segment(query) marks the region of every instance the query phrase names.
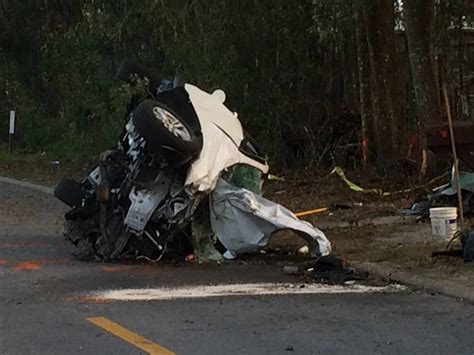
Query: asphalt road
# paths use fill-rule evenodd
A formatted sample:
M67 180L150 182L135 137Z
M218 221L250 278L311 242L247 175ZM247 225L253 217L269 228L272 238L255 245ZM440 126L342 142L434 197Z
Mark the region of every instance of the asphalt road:
M136 346L147 342L135 341L123 328L147 339L153 344L179 354L250 354L385 353L474 354L474 306L455 299L414 292L360 293L336 294L329 290L321 294L253 295L150 301L116 301L90 297L95 291L126 288L194 287L198 285L257 283L299 283L293 276L283 275L277 266L269 264L199 265L126 265L91 263L75 260L72 256L73 249L61 237L60 218L64 208L52 198L43 193L0 183L0 354L124 354L145 353ZM103 317L122 327L121 339L110 326L105 330L87 319Z

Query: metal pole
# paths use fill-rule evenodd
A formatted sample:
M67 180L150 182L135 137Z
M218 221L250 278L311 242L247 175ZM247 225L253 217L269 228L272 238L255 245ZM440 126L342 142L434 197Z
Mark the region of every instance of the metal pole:
M12 140L13 135L11 134L9 134L8 145L8 153L11 154L12 152L12 142L13 138Z
M9 130L8 149L8 153L10 154L12 153L13 139L13 135L15 131L15 125L16 111L12 110L10 111Z

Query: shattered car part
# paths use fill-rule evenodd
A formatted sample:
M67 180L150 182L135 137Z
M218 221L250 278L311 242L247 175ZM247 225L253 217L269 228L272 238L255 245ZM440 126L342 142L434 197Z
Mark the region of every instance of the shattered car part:
M429 218L429 209L436 207L458 207L457 198L457 185L454 173L454 165L451 171L450 183L434 189L434 193L422 197L416 200L408 210L404 210L403 212L409 215L421 216L425 218ZM463 208L464 214L467 215L471 214L474 210L474 173L462 172L460 174L460 182Z
M147 190L137 190L135 186L130 193L129 197L131 201L131 205L123 224L125 224L136 232L142 232L155 211L159 204L165 197L171 185L171 180L161 173L154 186Z
M201 260L223 260L266 244L271 234L278 229L287 228L293 229L307 241L313 255L327 255L331 250L329 242L323 233L308 223L298 220L290 211L242 187L248 187L259 195L261 191L261 175L268 172L268 165L257 144L245 133L237 116L224 105L225 92L210 94L190 84L182 84L177 80L160 82L154 75L154 86L149 88L148 97L139 99L133 96L130 100L124 130L115 146L101 154L100 163L78 183L61 182L55 190L55 195L72 208L65 215L65 235L74 244L86 250L83 254L91 255L100 260L123 259L142 259L157 262L167 253L182 257L189 256L193 248ZM130 62L121 67L120 77L131 83L134 76L148 77L149 71ZM224 182L220 176L231 169L236 174L229 179L237 187ZM238 216L233 222L226 220L228 211ZM228 250L215 248L219 241ZM142 70L138 74L132 70Z
M469 192L474 193L474 174L466 172L460 172L460 184L461 190L467 191ZM449 186L439 192L444 195L455 195L457 192L457 183L455 178L454 169L454 165L451 172L451 177Z
M226 169L237 164L244 164L254 167L265 174L269 171L268 163L259 161L242 152L240 147L245 138L244 132L240 122L236 115L231 112L217 97L207 93L192 85L186 83L185 88L195 109L201 123L203 139L203 146L200 156L192 163L187 175L185 184L195 191L205 192L209 192L213 190L221 173Z
M327 255L331 253L331 245L324 233L307 222L298 219L292 212L280 205L255 194L247 189L235 187L220 178L215 189L210 194L210 207L212 228L220 241L229 251L239 254L253 251L268 244L269 239L274 232L284 229L295 230L308 244L312 255Z

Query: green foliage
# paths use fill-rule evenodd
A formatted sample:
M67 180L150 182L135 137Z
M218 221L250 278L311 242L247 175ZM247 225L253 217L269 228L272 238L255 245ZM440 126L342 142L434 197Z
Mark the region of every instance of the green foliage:
M175 0L117 0L56 1L56 6L45 0L5 1L0 11L0 118L0 131L7 132L6 118L10 109L15 108L18 113L18 144L24 152L49 152L61 157L89 157L112 145L123 126L126 100L131 91L113 77L122 59L129 58L159 69L166 75L177 75L208 90L220 88L226 91L230 108L238 112L243 124L268 152L273 162L290 165L333 164L335 146L357 142L357 129L341 120L341 113L347 111L343 81L348 63L344 56L354 39L352 1L338 0L237 0L233 1ZM0 133L0 143L7 140L6 134Z
M127 92L116 88L120 85L113 75L122 58L131 58L156 67L168 74L175 75L209 90L221 88L227 92L228 104L236 111L246 127L279 162L293 161L292 150L297 150L301 154L311 151L310 156L318 154L312 147L313 128L322 114L312 109L320 71L317 64L321 54L317 34L313 30L312 3L308 1L236 1L232 2L178 1L149 1L138 2L85 1L72 21L35 39L35 45L38 49L34 59L40 84L33 90L26 90L27 84L17 75L13 75L11 84L17 87L11 99L21 121L21 146L28 152L47 150L66 155L86 155L96 153L112 143L122 124L124 102ZM4 53L5 63L16 59L16 53ZM49 95L37 95L39 91L47 91Z

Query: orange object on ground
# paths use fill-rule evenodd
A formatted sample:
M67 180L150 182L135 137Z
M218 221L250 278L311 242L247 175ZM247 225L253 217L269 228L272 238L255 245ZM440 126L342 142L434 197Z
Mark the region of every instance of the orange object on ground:
M330 209L325 207L324 208L320 208L311 210L303 211L295 213L295 216L298 217L306 216L316 214L327 212Z
M39 270L41 267L39 262L32 261L28 261L26 262L21 262L17 264L14 268L15 270L20 271L26 271Z

